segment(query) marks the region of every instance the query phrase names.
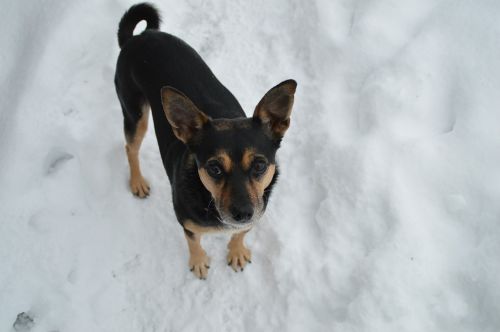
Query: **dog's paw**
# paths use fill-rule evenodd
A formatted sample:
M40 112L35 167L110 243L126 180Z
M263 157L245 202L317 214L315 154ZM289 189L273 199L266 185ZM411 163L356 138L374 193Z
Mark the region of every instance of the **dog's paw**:
M141 176L137 176L130 179L130 188L133 194L141 198L145 198L145 197L149 196L150 191L150 187L147 181Z
M206 254L204 251L203 252L197 255L191 255L189 262L190 271L198 278L201 279L206 279L206 278L208 274L208 270L210 267L210 259Z
M227 256L227 261L229 266L236 272L243 271L247 263L251 263L251 251L243 245L239 245L237 246L231 247Z

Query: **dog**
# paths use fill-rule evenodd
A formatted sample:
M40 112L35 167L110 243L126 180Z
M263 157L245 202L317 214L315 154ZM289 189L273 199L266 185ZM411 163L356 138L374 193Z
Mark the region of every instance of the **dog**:
M184 231L190 253L189 266L197 278L206 279L210 264L210 260L200 243L201 235L212 232L230 231L232 236L228 244L227 262L235 272L242 271L251 258L251 252L244 244L244 236L261 217L265 211L272 189L278 179L278 168L275 156L289 124L297 83L293 80L287 80L270 89L258 103L251 118L247 118L237 99L215 76L197 52L181 39L159 30L161 19L158 11L152 4L142 3L133 6L126 12L119 23L118 40L121 50L116 64L115 86L124 117L125 147L130 169L130 188L133 194L143 198L149 195L150 187L142 174L139 161L139 150L148 126L149 111L151 111L162 161L171 185L173 204L176 216ZM140 35L133 35L134 28L142 19L147 22L146 28Z

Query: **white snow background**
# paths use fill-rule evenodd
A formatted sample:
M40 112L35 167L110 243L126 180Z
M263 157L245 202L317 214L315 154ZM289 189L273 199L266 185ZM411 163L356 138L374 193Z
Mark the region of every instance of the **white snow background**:
M0 0L0 331L13 331L18 313L25 312L34 322L18 325L16 330L49 332L130 331L500 331L500 1L373 0L187 1L157 1L163 16L162 30L178 35L198 50L222 82L236 95L249 116L265 91L283 80L294 77L299 83L290 127L279 152L282 174L262 223L248 234L246 243L253 251L253 263L242 273L234 273L225 263L227 235L206 236L202 241L213 262L207 281L197 280L187 269L188 252L183 233L174 216L168 180L160 160L152 125L140 152L144 174L152 185L152 195L144 201L133 197L128 188L128 167L124 150L121 110L113 86L114 67L119 50L116 38L118 21L133 1L22 1Z

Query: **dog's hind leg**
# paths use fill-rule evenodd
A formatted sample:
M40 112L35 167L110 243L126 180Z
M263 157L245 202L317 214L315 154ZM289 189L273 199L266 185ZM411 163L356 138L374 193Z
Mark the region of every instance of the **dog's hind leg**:
M144 198L149 195L150 187L148 183L144 178L140 169L139 154L140 147L148 127L149 111L149 104L145 102L139 102L137 106L122 102L122 106L124 115L124 127L126 142L126 149L130 170L130 188L133 194L141 198Z

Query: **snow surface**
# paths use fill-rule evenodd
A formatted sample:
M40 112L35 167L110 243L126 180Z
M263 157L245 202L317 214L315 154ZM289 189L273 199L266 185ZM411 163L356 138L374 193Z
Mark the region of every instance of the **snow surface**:
M129 192L121 113L113 85L114 65L119 51L115 34L119 20L131 1L0 1L0 331L13 331L17 316L16 330L43 331L451 331L500 331L500 110L500 1L375 0L267 1L159 1L164 20L163 30L180 36L198 50L226 86L237 96L249 115L262 95L275 84L291 77L299 82L291 125L279 153L282 176L274 192L264 222L250 232L246 242L253 251L253 263L242 273L234 273L225 263L227 235L215 235L202 240L213 261L207 281L196 280L187 267L188 251L181 229L174 218L168 181L162 166L151 125L141 152L143 171L152 185L152 195L146 200L135 199Z

